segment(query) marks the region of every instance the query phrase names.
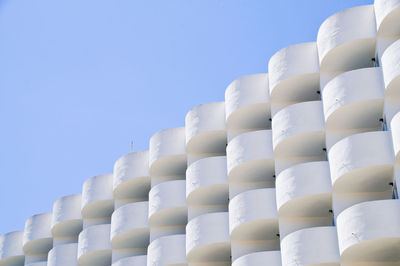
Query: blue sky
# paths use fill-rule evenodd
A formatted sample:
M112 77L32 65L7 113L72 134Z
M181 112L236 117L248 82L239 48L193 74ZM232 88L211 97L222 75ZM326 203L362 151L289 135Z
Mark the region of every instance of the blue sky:
M1 124L0 153L0 234L23 229L25 221L30 215L51 211L54 201L66 194L80 193L83 181L92 176L112 172L114 161L130 150L130 141L134 141L135 150L148 149L149 138L158 131L166 128L183 126L186 113L193 107L203 103L224 100L224 90L230 82L243 75L267 72L268 59L281 48L297 43L315 41L320 24L330 15L345 8L372 3L372 0L282 0L278 1L260 0L142 0L63 0L0 0L0 120Z

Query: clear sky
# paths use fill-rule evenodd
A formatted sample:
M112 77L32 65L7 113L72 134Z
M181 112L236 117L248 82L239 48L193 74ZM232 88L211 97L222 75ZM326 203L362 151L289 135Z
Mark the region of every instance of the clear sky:
M320 24L329 16L345 8L372 3L372 0L185 0L59 0L0 0L0 170L0 234L24 228L25 219L34 214L52 211L53 202L64 195L80 193L83 182L92 176L112 172L114 161L130 151L130 141L134 141L134 150L148 149L148 142L153 133L166 128L183 126L186 113L199 104L224 100L224 90L230 82L243 75L267 72L268 59L281 48L297 43L315 41Z

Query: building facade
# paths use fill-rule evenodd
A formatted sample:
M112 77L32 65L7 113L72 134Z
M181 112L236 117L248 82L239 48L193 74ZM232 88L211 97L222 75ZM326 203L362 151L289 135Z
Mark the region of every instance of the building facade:
M27 220L23 230L0 236L0 266L28 265L33 266L110 266L213 265L255 266L344 265L348 266L375 265L389 266L400 265L400 203L398 196L400 170L400 0L376 0L374 5L360 6L341 11L326 19L319 29L316 42L296 44L278 51L268 62L269 73L249 75L233 81L225 91L225 102L208 103L193 108L187 113L184 127L163 130L150 137L149 150L129 153L116 161L113 173L91 177L83 185L82 194L63 196L54 203L53 212L34 215Z

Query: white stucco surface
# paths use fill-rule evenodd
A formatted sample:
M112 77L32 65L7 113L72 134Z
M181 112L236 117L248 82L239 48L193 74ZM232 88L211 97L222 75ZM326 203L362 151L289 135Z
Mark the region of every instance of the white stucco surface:
M150 187L149 157L149 151L139 151L127 154L123 156L116 161L114 165L113 178L113 184L114 194L116 198L120 198L124 199L129 198L146 198Z
M183 266L187 265L186 261L187 263L185 252L185 234L181 234L175 235L161 237L151 242L148 248L147 259L147 266L165 266L170 265L179 266Z
M257 266L262 265L268 263L268 265L273 266L281 266L281 255L280 251L267 251L265 252L257 252L253 253L240 257L234 261L233 260L232 266Z
M317 42L321 72L342 72L354 69L371 66L373 62L370 59L374 57L375 49L376 28L373 5L365 5L342 10L326 19L322 24L319 29L317 37Z
M400 153L399 155L400 149L400 112L393 117L393 118L390 123L391 125L391 130L393 145L395 158L398 163L400 159Z
M73 194L62 197L55 202L53 206L52 219L52 225L51 232L54 237L77 236L82 229L82 225L81 204L81 194Z
M52 213L43 213L32 216L25 221L25 226L23 240L23 247L24 253L30 255L43 254L48 252L52 247L52 242L51 227Z
M71 244L66 244L55 247L51 250L50 251L48 255L48 261L47 266L78 266L77 257L77 253L78 245L77 243L73 243Z
M12 266L23 265L24 261L24 253L22 249L24 231L14 231L0 236L0 266Z
M309 42L307 43L296 44L282 49L273 55L269 61L268 65L269 73L269 86L272 101L297 102L311 100L316 100L318 96L317 91L319 88L319 67L317 46L315 42Z
M227 88L225 92L225 109L226 123L228 130L260 129L264 129L270 127L269 116L270 118L270 104L268 84L268 74L255 74L241 77L232 82Z
M399 85L400 87L400 77L399 79L400 71L400 39L389 46L385 51L382 56L381 61L382 68L384 81L387 94L392 95L398 96L400 90Z
M87 228L82 231L79 235L78 247L77 256L79 265L91 265L106 266L111 264L111 256L110 233L110 224L103 224L99 225L94 225Z
M328 265L332 266L335 265L340 266L340 259L336 229L333 225L328 227L318 227L303 229L292 233L286 236L281 242L282 264L286 266L309 265Z
M114 211L114 212L111 218L111 234L110 232L111 246L114 248L128 248L147 247L149 240L148 208L149 204L146 200L143 202L138 202L132 203L125 205Z
M82 192L82 208L81 210L83 218L91 218L110 217L114 209L113 184L113 174L105 174L92 177L86 180L83 185Z
M374 7L376 19L377 28L379 36L388 36L399 35L400 31L397 26L400 20L400 0L374 0Z
M146 266L147 264L147 257L146 255L143 255L139 256L134 256L121 259L116 262L113 263L112 266Z

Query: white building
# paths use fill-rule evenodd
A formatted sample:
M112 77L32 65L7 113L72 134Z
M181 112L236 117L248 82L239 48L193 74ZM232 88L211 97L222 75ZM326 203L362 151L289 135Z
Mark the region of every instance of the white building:
M269 74L258 74L242 77L232 82L226 90L225 101L199 105L187 113L184 127L162 130L151 137L149 150L130 153L116 161L113 173L90 178L83 185L82 194L65 196L56 201L52 213L37 214L27 219L24 230L0 236L0 266L28 265L37 266L111 265L115 266L208 265L260 266L337 265L355 266L366 265L400 265L400 203L397 193L400 175L400 0L376 0L374 4L347 9L331 16L321 25L315 42L298 44L280 50L268 61Z

